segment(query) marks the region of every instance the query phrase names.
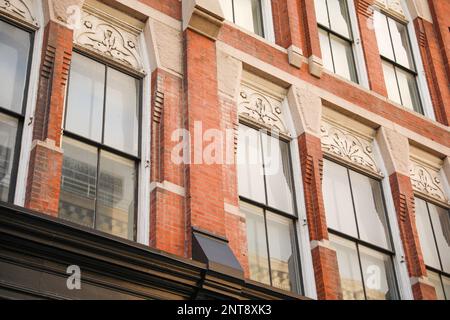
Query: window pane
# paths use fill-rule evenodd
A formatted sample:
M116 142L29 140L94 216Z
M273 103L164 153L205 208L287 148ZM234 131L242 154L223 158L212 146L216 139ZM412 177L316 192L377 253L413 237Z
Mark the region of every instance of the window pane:
M110 68L108 70L106 102L105 121L105 144L127 153L137 155L138 153L138 133L139 129L138 112L139 105L138 101L139 97L139 81L132 77Z
M328 15L327 13L326 0L315 0L315 9L317 22L325 26L329 27Z
M13 165L15 154L16 139L17 135L18 121L15 119L0 113L0 200L5 202L9 200L10 187Z
M395 54L396 62L409 69L414 71L414 63L412 57L409 41L408 32L406 26L393 20L393 19L389 18L388 20Z
M241 209L246 216L247 237L249 266L250 272L250 278L253 280L270 285L270 279L268 259L267 242L263 210L259 208L243 202L241 202Z
M444 272L450 273L450 215L448 210L442 208L432 204L428 204L429 209L435 235L441 261Z
M261 14L261 4L260 0L240 0L238 1L234 1L234 5L235 23L244 28L258 35L263 36L263 26Z
M18 113L22 113L24 98L26 81L28 66L31 37L29 33L24 31L5 22L0 21L0 103L0 107L11 110Z
M391 257L373 250L360 246L360 252L361 262L366 292L367 300L393 300L398 298L394 270Z
M328 4L328 7L330 14L331 29L337 33L351 39L351 32L346 0L327 0Z
M59 216L64 219L89 227L93 227L96 195L97 167L98 156L96 148L91 147L75 140L64 137L63 142L64 158L63 162L59 208Z
M416 224L422 251L425 263L429 266L440 270L441 268L435 243L433 232L428 214L427 205L425 201L416 197L415 201L416 219Z
M243 125L239 125L239 139L237 156L238 170L238 179L239 195L261 203L266 203L264 181L264 172L262 164L262 154L260 136L260 132Z
M327 222L328 226L333 229L355 237L357 237L357 232L356 225L349 182L348 178L347 169L330 161L325 160L324 163L323 186L323 192Z
M223 12L224 16L225 19L232 22L234 21L233 17L233 13L232 0L220 0L221 7Z
M345 240L336 236L330 235L331 246L336 250L341 282L342 295L344 300L364 300L365 298L361 274L356 245L350 241Z
M374 23L375 30L379 51L381 55L394 61L395 60L389 30L387 21L386 16L377 11L374 11L374 19L373 23Z
M269 249L271 266L272 282L273 286L284 290L298 292L298 279L298 265L294 248L296 247L294 225L292 220L285 218L273 213L267 212L267 222Z
M272 207L288 213L294 213L293 192L293 183L291 173L291 165L289 157L289 145L275 138L262 133L263 141L264 163L265 168L268 205Z
M385 248L390 248L389 239L389 233L387 224L384 204L380 182L350 170L350 174L355 205L357 216L360 238L372 244Z
M450 278L444 277L444 276L442 277L445 291L445 294L447 298L447 300L450 300Z
M74 53L71 65L66 118L66 130L80 135L95 141L101 142L103 115L104 89L105 83L105 66L93 60L76 53Z
M348 42L332 35L330 36L332 48L332 52L335 63L335 73L353 82L357 82L356 71L353 56L351 44Z
M334 72L334 68L333 63L331 50L330 43L327 32L319 28L319 36L322 55L322 58L324 65L325 68L333 72Z
M135 195L136 191L136 173L135 162L120 157L107 152L102 151L100 155L100 168L98 192L98 200L96 222L96 228L102 231L124 238L132 240L134 237Z
M433 284L436 290L437 300L445 300L444 290L442 284L441 280L440 275L434 272L432 272L429 270L427 270L428 278Z
M399 93L397 81L395 71L393 65L385 61L382 61L383 72L387 91L389 99L399 104L401 104L400 94Z
M402 70L396 67L396 70L401 97L403 104L403 106L409 109L417 112L422 113L416 81L416 77L408 72Z

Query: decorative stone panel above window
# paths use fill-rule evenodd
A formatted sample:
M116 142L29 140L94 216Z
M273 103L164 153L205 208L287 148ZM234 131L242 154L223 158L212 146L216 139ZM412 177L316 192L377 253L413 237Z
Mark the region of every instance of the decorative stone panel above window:
M113 62L134 70L143 73L143 62L139 44L139 36L142 30L94 7L86 5L83 9L82 16L81 27L74 30L74 43L78 46L100 56L107 58Z
M427 199L436 201L446 206L450 206L450 203L445 191L442 175L441 176L442 161L436 157L427 154L414 147L411 147L410 166L410 177L413 188L416 193L426 198Z
M285 137L291 137L287 127L283 113L283 102L286 96L285 90L265 80L258 77L248 75L246 79L244 74L244 79L241 85L238 101L238 110L240 118L255 125L268 130L273 130ZM249 77L252 80L247 80Z
M402 7L401 2L403 0L375 0L375 5L379 7L385 11L387 13L391 15L402 19L403 20L407 19L406 18L405 14Z
M323 152L327 155L338 160L342 161L347 164L374 175L381 177L383 176L376 162L373 149L373 135L365 133L373 131L370 129L365 129L366 132L360 132L350 129L352 124L351 122L345 121L346 117L342 115L342 119L332 119L324 117L321 127L321 139ZM364 127L362 124L360 127Z
M35 10L35 4L34 0L0 0L0 14L3 14L19 22L25 23L34 27L38 27Z

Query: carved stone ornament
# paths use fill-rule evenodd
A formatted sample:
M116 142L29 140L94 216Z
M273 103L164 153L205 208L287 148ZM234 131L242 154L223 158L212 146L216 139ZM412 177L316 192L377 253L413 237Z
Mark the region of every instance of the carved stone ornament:
M289 133L285 124L282 113L282 102L254 89L243 85L240 92L238 104L239 115L259 124L264 127L270 130L275 130L281 133L289 136Z
M449 200L445 194L443 185L440 173L437 169L432 168L417 161L412 160L410 164L410 177L412 185L415 191L429 198L435 199L448 205Z
M81 27L74 30L74 43L113 60L130 68L143 72L143 68L142 57L139 49L138 30L128 30L118 23L116 24L113 19L105 19L87 11L83 11L82 16Z
M33 12L34 7L33 4L33 0L0 0L0 13L3 12L14 17L32 24L37 26L37 21Z
M361 138L350 132L326 122L322 122L321 131L321 139L323 151L334 157L337 157L342 159L348 163L369 171L378 175L382 175L382 174L375 161L371 142Z
M379 6L387 11L392 13L398 16L405 17L405 15L401 5L401 0L378 0L376 1Z

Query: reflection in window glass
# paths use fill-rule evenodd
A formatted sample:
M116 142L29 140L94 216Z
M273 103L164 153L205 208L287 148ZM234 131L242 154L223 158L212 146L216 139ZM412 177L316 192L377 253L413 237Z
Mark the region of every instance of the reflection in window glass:
M439 253L442 265L442 271L450 273L450 214L447 210L432 204L428 204L434 232Z
M351 171L350 170L350 175L358 223L358 227L361 239L365 240L380 247L388 249L390 248L389 241L389 233L386 218L386 216L380 183L377 181L361 174Z
M95 202L97 195L97 164L98 158L97 153L97 149L72 139L64 137L62 146L64 150L64 157L62 170L61 187L59 207L59 217L84 226L90 227L94 227Z
M241 124L239 127L239 139L237 156L238 170L238 186L240 195L249 199L262 203L266 203L264 184L264 171L262 163L262 152L260 136L259 132Z
M331 29L337 33L351 39L350 23L347 6L347 0L327 0L328 6L329 18L331 25Z
M329 70L334 71L334 67L329 37L328 38L328 33L324 30L319 28L319 36L322 55L322 59L324 64L324 67Z
M402 101L403 106L411 110L421 113L423 113L420 103L418 90L417 87L416 80L414 75L398 68L395 68L396 74L397 74L398 84Z
M426 264L431 267L441 270L438 254L433 236L433 232L428 213L427 206L426 202L422 199L416 198L415 201L416 223L418 233L422 251L423 257Z
M359 262L356 245L350 241L345 240L341 238L330 235L330 239L332 246L336 251L339 269L340 278L343 300L364 300L365 298Z
M339 75L345 78L354 82L357 82L356 72L351 44L347 41L333 35L330 35L333 56L334 62L334 72Z
M96 224L96 228L102 231L124 238L132 239L134 234L134 220L136 184L136 171L134 161L128 160L107 152L102 151L100 155L100 161L98 191L98 198Z
M298 280L296 271L298 267L296 259L296 255L293 250L291 243L295 243L294 226L292 220L284 218L278 215L268 212L267 215L267 226L269 249L272 280L273 286L288 291L293 291L298 292L297 286Z
M363 274L366 291L367 300L392 300L397 298L394 271L391 257L373 250L360 246L359 248L361 260L361 266Z
M444 276L442 277L443 281L443 282L445 293L447 300L450 300L450 278Z
M394 66L388 62L382 61L383 72L389 99L399 104L402 104L399 91L397 80L394 68Z
M381 14L380 12L375 10L374 13L374 24L377 41L379 51L381 55L395 62L395 60L392 43L391 42L389 29L387 20L385 15Z
M333 229L352 236L357 237L357 232L351 193L347 171L347 169L339 165L327 160L324 161L323 186L323 194L328 227Z
M24 102L26 81L28 69L30 48L31 44L31 34L0 20L0 73L1 77L0 90L0 107L21 114L23 108Z
M414 63L412 57L409 41L408 32L406 26L397 22L392 19L388 18L389 22L389 29L390 29L395 56L395 61L401 65L411 70L414 70Z
M18 125L18 121L13 118L0 113L0 200L5 202L9 200L9 195L10 193L13 164L15 156L15 150L17 133Z
M263 210L259 208L243 202L241 202L241 209L246 215L247 238L248 246L248 255L250 274L250 278L253 280L270 285L270 277L268 257L267 243L265 226Z
M315 0L315 9L317 22L325 26L329 27L328 13L327 9L326 0Z
M68 90L68 96L66 118L66 129L72 132L100 143L102 139L103 108L104 100L105 72L105 66L79 54L74 53L72 59L70 75L70 82Z
M272 207L288 213L294 213L293 192L293 186L291 172L291 164L289 160L289 145L276 138L264 134L262 135L266 180L266 184L268 201L268 205Z
M247 30L264 37L261 0L220 0L221 5L226 19L233 22Z
M138 102L139 82L134 78L113 69L108 69L108 74L106 94L105 129L105 144L133 155L137 155L138 151L138 133L139 129L138 120Z
M444 289L442 284L440 275L437 273L427 270L428 279L433 285L436 291L437 299L438 300L446 300L445 298Z

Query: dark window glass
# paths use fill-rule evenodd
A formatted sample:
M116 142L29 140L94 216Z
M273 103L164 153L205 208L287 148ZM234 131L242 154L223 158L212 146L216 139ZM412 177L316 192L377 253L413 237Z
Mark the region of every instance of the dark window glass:
M390 235L382 191L381 182L352 170L348 169L328 160L324 160L323 192L327 222L331 235L332 243L337 253L341 282L342 292L344 299L365 299L374 300L397 299L398 293L393 264L393 257L394 253L391 248Z
M347 4L347 0L315 0L316 14L317 20L319 24L319 36L322 53L323 64L326 68L343 77L354 82L358 82L354 57L353 54L353 44L351 27Z
M387 16L375 10L374 15L374 23L378 46L382 58L384 76L389 99L419 113L423 114L417 83L417 75L407 28L406 25L402 24Z
M264 33L262 13L262 9L261 0L220 0L221 5L226 19L233 22L238 25L254 33L264 37Z
M241 124L239 128L238 159L238 180L239 192L242 200L240 205L242 212L246 214L248 254L250 273L250 278L256 281L268 284L281 289L301 293L298 256L295 228L295 210L294 191L288 143L267 134Z
M1 20L0 21L0 201L9 202L13 202L15 189L15 181L17 174L18 160L20 152L21 136L21 129L23 125L27 96L26 92L29 73L29 68L32 34L20 28Z
M63 142L64 158L59 213L62 218L114 235L132 240L135 236L135 215L137 206L135 198L137 193L137 170L139 159L139 131L140 81L107 65L90 59L78 53L74 53L70 75L66 111L64 138Z

